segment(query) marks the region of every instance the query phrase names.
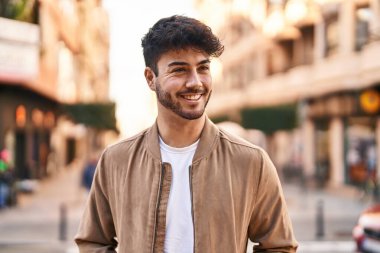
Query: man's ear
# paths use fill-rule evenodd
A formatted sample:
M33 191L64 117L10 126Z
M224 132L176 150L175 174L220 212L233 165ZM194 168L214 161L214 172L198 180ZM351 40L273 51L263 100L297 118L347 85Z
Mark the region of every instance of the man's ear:
M151 90L153 91L157 90L155 88L155 79L156 77L154 72L150 67L146 67L144 71L144 75L146 79L148 85Z

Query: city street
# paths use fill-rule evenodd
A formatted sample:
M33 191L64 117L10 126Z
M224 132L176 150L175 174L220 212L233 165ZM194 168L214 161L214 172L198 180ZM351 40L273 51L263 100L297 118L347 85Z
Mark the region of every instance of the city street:
M34 194L21 196L17 207L7 209L0 212L0 253L12 253L35 252L78 253L73 240L83 208L86 196L86 192L80 186L80 170L74 166L66 169L54 177L43 180ZM361 200L359 193L349 189L337 189L317 190L304 189L292 184L285 184L284 190L297 239L300 243L299 252L355 252L355 246L351 238L351 231L356 222L358 216L362 209L370 204L369 200ZM317 206L320 201L323 201L323 213L324 229L318 231L317 222ZM66 205L67 225L66 229L60 225L60 216L62 204ZM317 238L317 232L325 234ZM247 252L252 252L250 243ZM66 240L59 237L66 236Z
M0 253L79 253L74 240L88 195L81 182L82 169L88 166L90 186L96 161L101 150L115 142L135 135L155 123L162 141L173 147L184 147L194 142L200 136L200 147L209 139L208 134L202 134L203 112L215 124L265 149L278 170L300 253L354 253L357 249L352 233L361 213L374 204L371 193L380 201L380 61L380 25L380 0L222 0L146 1L58 0L0 0ZM225 167L225 174L217 172L212 175L233 175L229 183L233 187L241 182L240 165L247 174L246 163L236 164L231 162L246 160L231 138L231 148L215 149L218 156L201 156ZM141 183L130 177L129 167L144 167L146 161L134 154L145 154L147 133L118 151L129 158L120 162L125 170L121 173L136 184L126 184L126 191ZM380 252L372 227L377 216L369 214L369 225L355 230L358 239L364 232L369 238L359 242ZM125 197L127 201L114 209L125 206L136 211L152 205L153 191L145 190L147 198ZM270 228L289 228L288 222L268 214ZM229 193L224 185L216 191L209 191L211 201L222 199ZM274 199L273 204L257 207L269 214L282 213ZM233 191L234 209L221 217L240 214ZM134 228L139 228L134 215L121 220L127 224L133 219ZM208 239L215 246L222 246L223 230L218 240ZM113 167L119 166L118 155L108 160ZM225 147L215 136L212 147ZM254 242L248 242L246 253L252 253ZM199 203L212 206L205 196ZM137 220L145 223L153 218L148 216ZM124 243L128 236L118 234ZM159 198L159 207L167 202ZM261 173L262 182L266 181L265 173ZM217 138L230 139L222 134ZM154 246L162 246L158 239Z
M64 253L76 252L73 241L83 208L86 197L86 193L84 189L80 187L80 171L77 167L73 166L70 168L66 168L59 174L52 178L48 178L41 181L35 193L28 195L22 195L19 199L19 206L0 211L0 253L11 253L34 252L43 253L47 252ZM62 221L62 204L66 209L66 222Z
M338 252L355 252L355 245L352 239L352 229L356 224L359 215L362 210L370 204L370 200L363 200L359 192L354 191L351 189L341 189L309 190L291 185L285 185L284 189L296 237L300 243L300 247L298 252L327 252L331 253ZM321 214L320 203L323 203L323 211L322 218L317 214Z

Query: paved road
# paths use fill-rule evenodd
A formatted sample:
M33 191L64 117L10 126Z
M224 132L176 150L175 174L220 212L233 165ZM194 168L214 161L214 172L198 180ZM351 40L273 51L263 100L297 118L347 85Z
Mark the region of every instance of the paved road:
M74 246L73 241L83 208L86 197L86 191L80 188L80 170L74 167L66 169L53 178L41 181L35 193L31 195L20 195L18 206L0 211L0 253L45 253L43 252L67 253ZM61 208L63 204L66 208L66 222L65 233L60 233ZM61 235L67 236L65 241L60 240Z
M293 223L294 230L296 237L300 244L298 252L304 253L308 252L331 253L343 253L356 252L355 242L352 239L352 229L356 224L359 214L372 203L370 200L361 198L360 192L356 191L351 188L347 188L316 190L304 189L294 185L284 185L284 193L286 197L289 209L289 213Z
M323 240L350 240L352 228L353 228L361 211L370 205L370 202L361 200L356 192L350 191L344 192L346 189L339 189L340 192L321 190L308 190L306 191L293 185L286 185L284 188L285 197L286 195L290 215L293 222L294 229L298 240L303 241L312 241L320 238L316 237L318 230L317 220L323 221ZM323 206L322 219L318 217L318 209L321 202Z
M35 242L33 243L11 244L5 245L1 245L0 250L1 253L53 253L51 252L58 253L78 253L78 252L71 244L65 243L39 242Z

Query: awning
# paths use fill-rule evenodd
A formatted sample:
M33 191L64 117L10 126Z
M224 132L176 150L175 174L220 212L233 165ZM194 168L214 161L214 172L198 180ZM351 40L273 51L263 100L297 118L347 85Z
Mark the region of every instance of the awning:
M253 129L257 129L269 134L279 130L289 130L293 129L297 127L298 117L297 108L297 104L290 104L286 105L276 106L271 107L251 108L246 108L241 111L242 125L244 128Z
M110 102L108 103L87 103L67 104L63 105L62 108L63 113L67 115L72 121L78 124L83 124L88 127L105 130L111 130L118 131L116 124L116 118L115 113L116 107L114 102Z

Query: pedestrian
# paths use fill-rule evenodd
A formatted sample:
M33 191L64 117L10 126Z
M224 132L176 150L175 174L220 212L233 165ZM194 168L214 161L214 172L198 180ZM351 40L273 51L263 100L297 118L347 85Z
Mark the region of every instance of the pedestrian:
M8 161L8 151L4 148L0 153L0 209L2 209L9 205L11 189L12 175L10 165Z
M83 168L81 184L88 192L91 188L91 187L94 175L95 172L98 159L96 155L94 153L89 159L84 169Z
M205 114L205 109L212 91L210 64L211 58L220 56L224 48L208 26L195 19L183 16L172 16L159 20L142 39L142 45L146 66L144 74L149 88L156 93L158 110L158 116L153 126L135 136L108 147L103 153L98 164L93 184L80 226L75 240L81 252L107 252L136 253L160 252L171 253L246 253L247 240L255 241L254 251L267 252L295 252L297 247L283 194L276 170L268 155L261 149L216 127Z

